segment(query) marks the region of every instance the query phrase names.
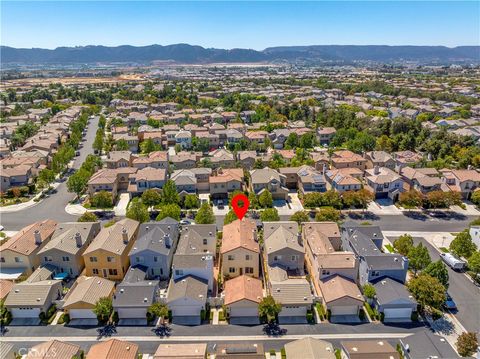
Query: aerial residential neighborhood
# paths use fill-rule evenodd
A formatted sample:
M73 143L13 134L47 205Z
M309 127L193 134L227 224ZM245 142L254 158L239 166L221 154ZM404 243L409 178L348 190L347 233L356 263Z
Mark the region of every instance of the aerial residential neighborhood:
M480 58L478 5L461 1L449 10L463 18L464 31L423 28L418 13L443 21L448 3L412 4L408 12L400 2L310 3L251 3L247 17L245 3L183 3L180 17L177 3L108 3L66 3L2 4L2 33L0 99L0 359L38 358L89 359L257 358L262 359L449 359L480 356ZM369 20L375 11L389 12L392 24L379 20L377 29L358 33L339 15L347 4ZM449 46L400 46L396 43L412 42L396 28L407 29L397 18L400 13L419 22L412 26L423 43ZM147 45L156 41L179 43L172 34L183 23L185 41L209 45ZM349 27L349 42L318 19L328 13L330 23ZM287 43L387 43L392 46L368 45L276 46ZM116 15L125 21L131 34L117 44L113 31L119 33ZM299 31L288 36L267 19L270 15ZM237 39L223 17L244 19ZM56 39L50 17L59 10L58 29L72 40ZM81 27L70 15L87 11L94 8ZM18 11L26 12L39 21L28 25ZM102 11L108 11L112 23L99 22ZM266 18L260 27L254 11ZM177 21L166 30L162 20ZM101 38L90 33L97 23ZM221 9L233 12L213 17ZM241 38L253 42L248 50ZM141 29L152 25L152 35ZM220 38L229 35L228 46ZM197 41L199 35L212 42Z

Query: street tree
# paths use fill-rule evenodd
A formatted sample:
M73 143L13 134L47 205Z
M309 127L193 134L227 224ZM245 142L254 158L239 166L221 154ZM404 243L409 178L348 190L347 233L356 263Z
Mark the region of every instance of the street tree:
M162 204L178 204L180 201L180 197L177 190L175 183L173 180L167 180L162 190Z
M141 197L142 201L145 205L149 207L158 205L160 204L162 199L160 191L152 188L153 189L148 189L143 192Z
M258 201L260 206L263 208L271 208L273 205L273 197L272 195L268 190L264 190L258 197Z
M415 299L423 308L428 307L440 310L446 299L446 294L445 296L446 288L442 285L438 279L422 273L418 276L413 278L407 283L407 287L414 297Z
M294 221L298 223L299 225L304 222L308 222L309 220L309 216L307 212L305 211L297 211L290 217L290 221Z
M340 211L339 211L332 207L325 207L318 210L315 216L315 220L319 222L329 221L334 222L338 222L340 219Z
M204 203L199 209L195 218L195 222L198 224L211 224L215 223L215 218L212 207L209 203Z
M480 273L480 253L479 251L475 251L468 259L468 266L471 271L475 274L475 280L478 282L480 278L478 277Z
M150 217L149 214L147 207L142 202L140 198L134 198L130 203L127 210L126 215L126 217L137 221L141 223L148 221Z
M423 272L424 273L429 275L438 279L446 289L448 289L449 283L449 275L448 270L444 263L440 260L439 260L435 262L432 262L427 266Z
M455 255L459 257L468 258L476 251L477 247L475 243L473 242L470 234L468 229L456 234L456 236L450 244L449 248L451 252Z
M263 210L260 215L260 219L264 222L273 221L280 221L280 218L278 212L276 208L268 208L264 210Z
M103 323L107 322L112 314L113 310L112 300L108 297L102 297L96 302L94 306L93 311L97 316L98 320Z
M423 270L431 263L431 259L427 248L421 242L416 246L414 246L408 251L409 267L413 271L415 276L416 276L418 272Z
M181 209L179 205L177 204L163 204L165 205L161 205L159 209L159 213L156 219L158 221L159 221L165 218L169 217L178 221L180 221L181 215Z
M465 332L460 334L457 340L456 345L458 353L463 357L470 357L474 355L477 351L478 347L478 340L476 332Z
M279 313L281 312L282 308L281 304L274 299L271 295L268 295L261 300L258 306L258 312L260 317L266 319L267 323L271 323L275 321Z
M94 213L90 212L85 212L78 218L77 222L94 222L98 221L98 218Z
M413 241L413 237L412 236L408 234L403 234L405 235L401 235L398 239L394 241L393 245L396 251L404 256L408 256L408 254L414 243Z
M184 207L187 209L195 209L199 207L199 203L200 201L197 195L193 194L187 194L184 199Z

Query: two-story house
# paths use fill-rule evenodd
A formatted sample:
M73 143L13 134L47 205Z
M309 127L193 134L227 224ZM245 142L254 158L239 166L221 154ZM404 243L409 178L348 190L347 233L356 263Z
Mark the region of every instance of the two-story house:
M405 282L408 268L408 259L398 254L383 253L381 250L383 243L383 234L378 226L373 226L359 225L350 221L342 225L341 230L342 246L344 250L352 251L357 257L359 261L359 279L360 286L383 277L389 277L403 283Z
M162 189L166 181L167 175L166 170L162 168L144 167L136 172L129 175L129 179L128 192L134 194L140 194L149 189Z
M0 247L0 279L15 279L24 274L29 275L40 265L41 261L40 257L38 253L51 239L57 227L57 223L52 220L48 219L42 221L36 222L24 228L19 231Z
M363 171L367 168L367 160L360 155L348 150L340 150L334 152L331 157L331 162L333 167L337 169L348 168L357 168Z
M83 254L85 265L85 272L87 276L97 276L116 281L122 280L130 264L128 255L134 243L138 230L139 222L126 218L117 222L110 227L104 228L100 231L98 235L88 247Z
M139 232L134 245L129 254L131 265L141 265L147 268L148 278L155 278L168 279L170 276L170 270L172 263L174 253L178 242L179 234L179 223L173 219L169 218L165 218L158 222L152 222L142 223L139 228Z
M41 260L42 264L48 264L55 267L55 274L64 274L71 277L75 277L79 276L85 267L83 253L100 231L101 227L100 222L70 222L66 223L59 223L51 239L38 253Z
M287 200L289 191L286 187L286 176L281 174L275 170L267 167L266 168L251 170L250 173L251 178L250 185L252 191L258 196L264 191L267 190L272 194L273 199Z
M183 227L180 233L180 237L173 260L172 267L172 278L176 280L188 275L192 275L207 281L209 291L213 289L213 265L216 255L216 226L208 224L196 224Z
M365 174L365 178L368 188L373 192L376 199L383 198L389 198L394 201L396 201L403 190L403 181L401 177L391 169L384 167L380 167L376 166L372 169L366 170Z
M476 170L472 169L462 170L447 170L449 169L441 171L445 182L451 191L460 192L463 199L469 199L474 191L480 187L480 173Z
M227 199L229 194L235 191L242 190L244 173L243 174L243 169L234 168L230 169L222 169L220 168L210 175L209 181L210 189L209 193L213 199Z
M221 267L223 276L227 278L233 278L244 274L250 276L257 278L259 277L259 257L260 251L257 237L256 224L253 220L245 219L243 220L237 220L223 227L222 245L220 250L221 256Z

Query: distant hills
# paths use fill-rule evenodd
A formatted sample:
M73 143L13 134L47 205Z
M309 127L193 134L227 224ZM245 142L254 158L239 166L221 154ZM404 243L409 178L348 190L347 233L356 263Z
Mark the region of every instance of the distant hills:
M313 63L345 63L362 62L395 63L408 61L426 64L433 63L439 64L460 63L480 63L480 46L462 46L451 48L440 46L393 46L371 45L327 45L270 47L262 51L247 49L223 49L207 48L185 44L176 44L167 46L155 45L137 47L128 45L115 47L97 46L69 47L60 47L53 50L36 48L30 49L24 49L0 46L1 63L34 64L58 64L130 62L149 63L153 61L171 61L190 64L223 63L292 62Z

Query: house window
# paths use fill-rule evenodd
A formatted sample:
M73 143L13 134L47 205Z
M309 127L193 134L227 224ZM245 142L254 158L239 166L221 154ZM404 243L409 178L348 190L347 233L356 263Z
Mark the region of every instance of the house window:
M379 276L380 275L379 271L372 271L372 276L375 277Z
M228 255L228 260L231 260L229 261L234 260L234 256L232 255Z
M52 262L53 261L52 257L46 256L44 258L45 263L46 262Z
M203 245L207 245L208 244L208 240L207 239L203 239Z
M94 268L93 267L92 272L94 275L98 275L99 273L98 269Z
M328 275L331 273L327 270L322 270L322 275Z
M62 259L64 262L69 262L70 260L71 259L67 256L63 256Z
M251 255L248 255L248 253L245 257L246 260L251 260Z
M107 262L115 262L115 258L110 256L108 257L107 258Z
M176 276L183 275L183 270L175 270L175 274L178 275Z
M229 273L235 273L235 268L234 267L230 267L229 269Z
M298 261L298 256L297 255L293 255L292 257L291 255L291 261L294 262Z
M90 262L97 262L97 257L90 257Z
M158 257L156 256L154 256L153 259L154 262L158 262Z
M17 263L21 263L24 261L19 257L15 257L15 262Z
M5 263L5 259L6 258L2 257L0 258L0 262Z
M113 275L116 276L118 274L117 269L109 269L109 275Z
M253 267L245 267L245 273L248 274L253 274L254 270Z

